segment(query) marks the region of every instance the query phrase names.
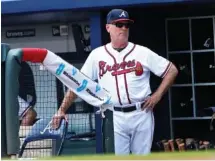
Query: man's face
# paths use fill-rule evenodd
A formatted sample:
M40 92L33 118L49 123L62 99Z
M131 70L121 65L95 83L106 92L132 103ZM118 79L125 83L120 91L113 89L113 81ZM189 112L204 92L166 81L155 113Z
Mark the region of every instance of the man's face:
M129 28L131 24L127 21L122 21L118 22L115 22L111 24L107 24L106 27L107 31L110 35L111 39L111 41L115 41L113 42L117 41L123 43L128 42L129 32Z

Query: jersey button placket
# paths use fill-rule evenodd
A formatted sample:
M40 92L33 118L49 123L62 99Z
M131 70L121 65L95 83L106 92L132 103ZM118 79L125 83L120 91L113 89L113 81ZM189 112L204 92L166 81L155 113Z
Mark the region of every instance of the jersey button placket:
M123 104L126 100L125 93L125 89L123 75L119 75L118 78L119 82L119 86L120 92L119 90L120 94L120 96Z

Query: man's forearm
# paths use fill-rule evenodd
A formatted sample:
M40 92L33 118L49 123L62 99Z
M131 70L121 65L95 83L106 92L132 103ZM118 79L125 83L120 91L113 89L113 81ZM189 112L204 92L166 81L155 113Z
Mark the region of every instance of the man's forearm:
M175 79L178 74L178 71L174 64L172 64L168 72L164 78L163 79L160 85L156 91L156 93L160 95L161 98L167 91L174 82Z
M74 101L77 97L75 93L70 90L68 90L64 98L60 107L58 111L61 112L67 113L66 112L72 103L73 101L74 103Z

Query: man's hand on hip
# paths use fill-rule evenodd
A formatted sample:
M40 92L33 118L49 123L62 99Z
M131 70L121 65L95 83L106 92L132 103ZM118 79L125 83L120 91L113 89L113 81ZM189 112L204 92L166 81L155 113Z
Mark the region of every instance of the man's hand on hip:
M145 102L142 108L143 111L145 108L147 113L150 109L152 111L156 104L160 101L161 97L158 93L154 92L156 93L153 94L145 100Z

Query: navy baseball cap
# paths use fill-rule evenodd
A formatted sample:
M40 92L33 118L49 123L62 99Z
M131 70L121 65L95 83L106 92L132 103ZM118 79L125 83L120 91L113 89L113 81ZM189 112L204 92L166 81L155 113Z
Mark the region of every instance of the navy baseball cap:
M107 24L110 24L115 22L124 21L128 21L129 23L133 23L134 21L130 19L129 20L129 15L127 11L120 9L114 9L110 11L107 16Z

